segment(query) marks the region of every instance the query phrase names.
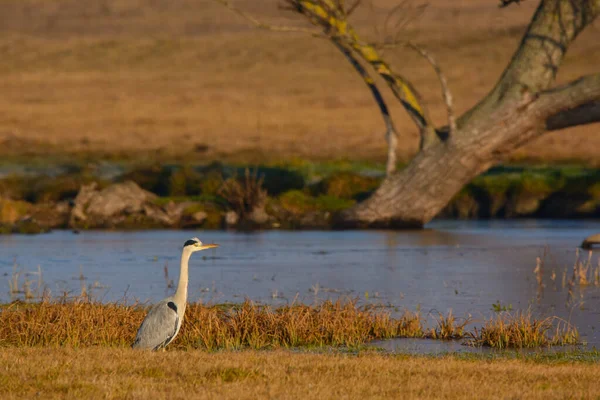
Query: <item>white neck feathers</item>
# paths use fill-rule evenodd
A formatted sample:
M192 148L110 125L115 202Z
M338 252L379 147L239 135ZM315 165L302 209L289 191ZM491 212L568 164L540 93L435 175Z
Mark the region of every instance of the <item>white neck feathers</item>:
M179 281L174 297L175 301L179 307L184 307L187 300L188 276L188 267L189 261L192 251L188 248L184 247L181 258Z

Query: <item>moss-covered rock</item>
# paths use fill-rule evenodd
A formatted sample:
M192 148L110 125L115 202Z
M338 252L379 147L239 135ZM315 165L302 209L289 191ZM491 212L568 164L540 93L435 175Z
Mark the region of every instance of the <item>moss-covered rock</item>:
M268 203L266 209L269 214L274 216L275 221L280 227L289 229L302 228L317 228L322 229L331 227L332 217L334 213L352 206L356 202L353 200L340 198L328 195L322 195L314 197L305 191L293 190L280 195L277 199L271 199Z
M366 197L369 193L373 191L379 186L381 179L375 177L365 176L350 172L339 172L331 175L322 181L320 185L320 192L329 196L346 199L357 199Z
M289 213L296 215L302 214L316 209L314 198L308 194L303 191L299 190L292 190L286 192L279 196L278 202L282 209Z
M223 212L217 204L209 203L197 203L193 205L188 205L184 210L180 222L180 226L184 228L193 228L218 229L222 227L223 221Z

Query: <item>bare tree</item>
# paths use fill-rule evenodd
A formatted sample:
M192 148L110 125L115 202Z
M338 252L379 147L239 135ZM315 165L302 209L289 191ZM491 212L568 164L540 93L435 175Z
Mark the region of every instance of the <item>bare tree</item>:
M421 227L435 216L465 184L484 171L503 160L517 148L549 131L600 121L600 73L582 77L561 87L551 87L566 51L581 31L590 25L600 12L600 0L541 0L520 44L497 84L479 103L456 119L452 110L452 99L444 76L430 53L416 45L394 39L379 46L362 42L346 19L357 3L346 6L345 0L283 0L291 9L304 16L321 29L323 37L327 37L348 54L347 58L364 62L380 75L407 111L419 129L421 136L419 152L405 169L389 175L379 188L366 200L339 214L339 227L385 227L406 228ZM407 45L416 50L431 63L439 77L448 112L448 126L436 128L429 117L426 108L417 92L407 79L395 72L380 54L381 47ZM500 6L508 6L523 0L501 0Z

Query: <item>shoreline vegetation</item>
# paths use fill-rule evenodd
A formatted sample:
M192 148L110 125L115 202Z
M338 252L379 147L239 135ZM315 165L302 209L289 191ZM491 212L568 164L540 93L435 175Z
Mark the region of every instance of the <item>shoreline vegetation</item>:
M192 302L187 307L185 320L180 333L169 349L215 351L220 350L313 349L334 348L352 350L360 349L373 340L400 338L413 338L439 340L461 340L463 345L501 349L514 349L577 345L580 341L577 329L558 317L538 318L529 311L513 312L507 311L497 312L488 319L476 320L469 315L459 319L452 314L424 315L418 312L371 305L360 305L355 301L321 301L312 305L296 304L281 306L262 305L247 300L243 303L207 305ZM147 307L137 304L93 302L84 296L74 299L43 300L35 303L16 301L0 306L0 347L128 347L132 342L136 331L147 311ZM430 318L434 324L427 324Z
M303 159L255 166L212 163L204 165L172 164L131 165L116 162L110 163L59 165L29 170L4 166L0 179L0 233L39 233L57 229L328 229L335 228L336 214L368 196L384 179L383 165L357 162L310 162ZM535 218L600 218L600 169L575 166L507 166L494 168L477 178L458 193L438 217L450 219Z

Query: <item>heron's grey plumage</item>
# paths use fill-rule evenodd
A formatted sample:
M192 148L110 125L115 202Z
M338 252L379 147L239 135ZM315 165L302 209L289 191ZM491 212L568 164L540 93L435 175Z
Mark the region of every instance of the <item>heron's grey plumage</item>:
M171 298L167 298L152 306L137 332L136 338L131 348L158 350L168 345L174 338L180 329L181 321L177 312L177 307Z

